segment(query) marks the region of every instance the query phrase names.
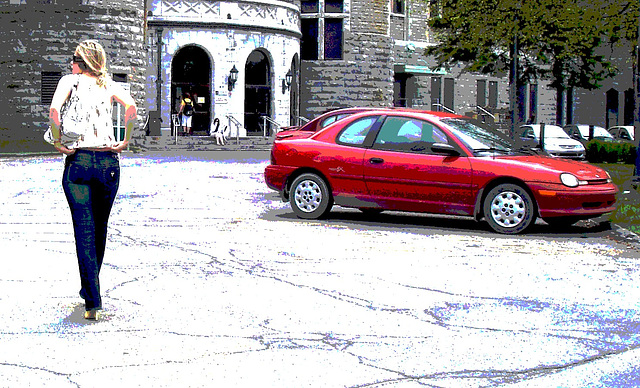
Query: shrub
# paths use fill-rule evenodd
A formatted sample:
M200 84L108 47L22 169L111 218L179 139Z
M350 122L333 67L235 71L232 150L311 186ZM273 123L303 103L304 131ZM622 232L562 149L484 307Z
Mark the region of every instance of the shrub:
M627 164L631 164L635 163L636 153L636 146L630 143L616 142L605 142L598 140L591 140L586 146L586 158L591 163L616 163L620 161Z

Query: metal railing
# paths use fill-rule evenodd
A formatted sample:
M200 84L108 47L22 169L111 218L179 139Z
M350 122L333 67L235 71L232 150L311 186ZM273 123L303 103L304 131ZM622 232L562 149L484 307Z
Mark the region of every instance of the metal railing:
M230 134L229 132L230 137L231 136L231 132L232 124L235 124L236 128L236 144L240 143L239 142L239 129L240 129L242 125L236 118L231 115L226 115L227 120L228 118Z
M457 113L453 110L439 103L434 103L433 102L432 107L436 107L444 110L450 113L454 114Z
M276 130L275 133L279 132L278 131L282 126L274 120L267 116L261 116L261 117L263 121L263 136L266 137L267 137L267 122L271 124L276 126Z
M480 106L475 106L477 107L475 108L481 112L481 114L490 116L494 121L495 123L496 119L495 115L488 111L482 107Z

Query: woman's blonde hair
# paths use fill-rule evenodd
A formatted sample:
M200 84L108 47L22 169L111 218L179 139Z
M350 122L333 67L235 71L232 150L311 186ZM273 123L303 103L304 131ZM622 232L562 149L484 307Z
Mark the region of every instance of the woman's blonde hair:
M81 57L87 66L87 72L97 77L97 84L100 86L106 86L108 78L106 63L106 54L102 45L94 40L84 40L76 48L75 54Z

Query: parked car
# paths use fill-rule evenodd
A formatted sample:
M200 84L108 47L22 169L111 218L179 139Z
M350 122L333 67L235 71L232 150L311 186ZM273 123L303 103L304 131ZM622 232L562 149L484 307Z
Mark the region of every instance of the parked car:
M580 141L584 146L590 140L589 136L590 130L590 125L574 124L564 125L563 130L573 139ZM593 126L593 139L608 142L614 141L613 136L606 130L602 127L598 126Z
M289 201L295 214L303 219L316 219L327 215L334 205L359 209L372 213L388 210L445 214L471 217L477 220L485 219L493 231L509 234L524 232L539 217L553 225L569 225L579 220L596 217L615 210L617 188L604 169L585 163L518 151L511 139L467 117L439 112L396 110L370 110L349 116L305 137L276 138L271 151L271 160L264 173L266 185L281 194L283 200Z
M634 142L634 126L613 126L608 129L608 132L612 135L615 140L626 142Z
M379 109L381 108L352 107L350 108L342 108L328 111L305 124L301 126L295 126L283 127L281 131L276 134L276 138L278 139L294 137L307 137L309 133L314 133L323 128L335 122L354 114L369 110Z
M571 138L567 134L561 127L554 125L545 125L544 148L547 154L553 157L559 157L580 160L585 160L585 147L578 141ZM522 141L531 140L540 145L541 124L528 124L520 127L519 137Z

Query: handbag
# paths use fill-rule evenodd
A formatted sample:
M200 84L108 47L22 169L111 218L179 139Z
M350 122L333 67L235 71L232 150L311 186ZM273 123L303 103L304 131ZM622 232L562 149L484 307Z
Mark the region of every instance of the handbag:
M81 77L79 77L72 88L68 97L61 108L60 113L60 123L61 144L67 147L74 145L78 140L82 138L85 133L87 125L87 121L82 119L85 114L82 113L82 108L77 88ZM44 140L50 144L54 144L54 140L51 128L50 124L44 135Z

